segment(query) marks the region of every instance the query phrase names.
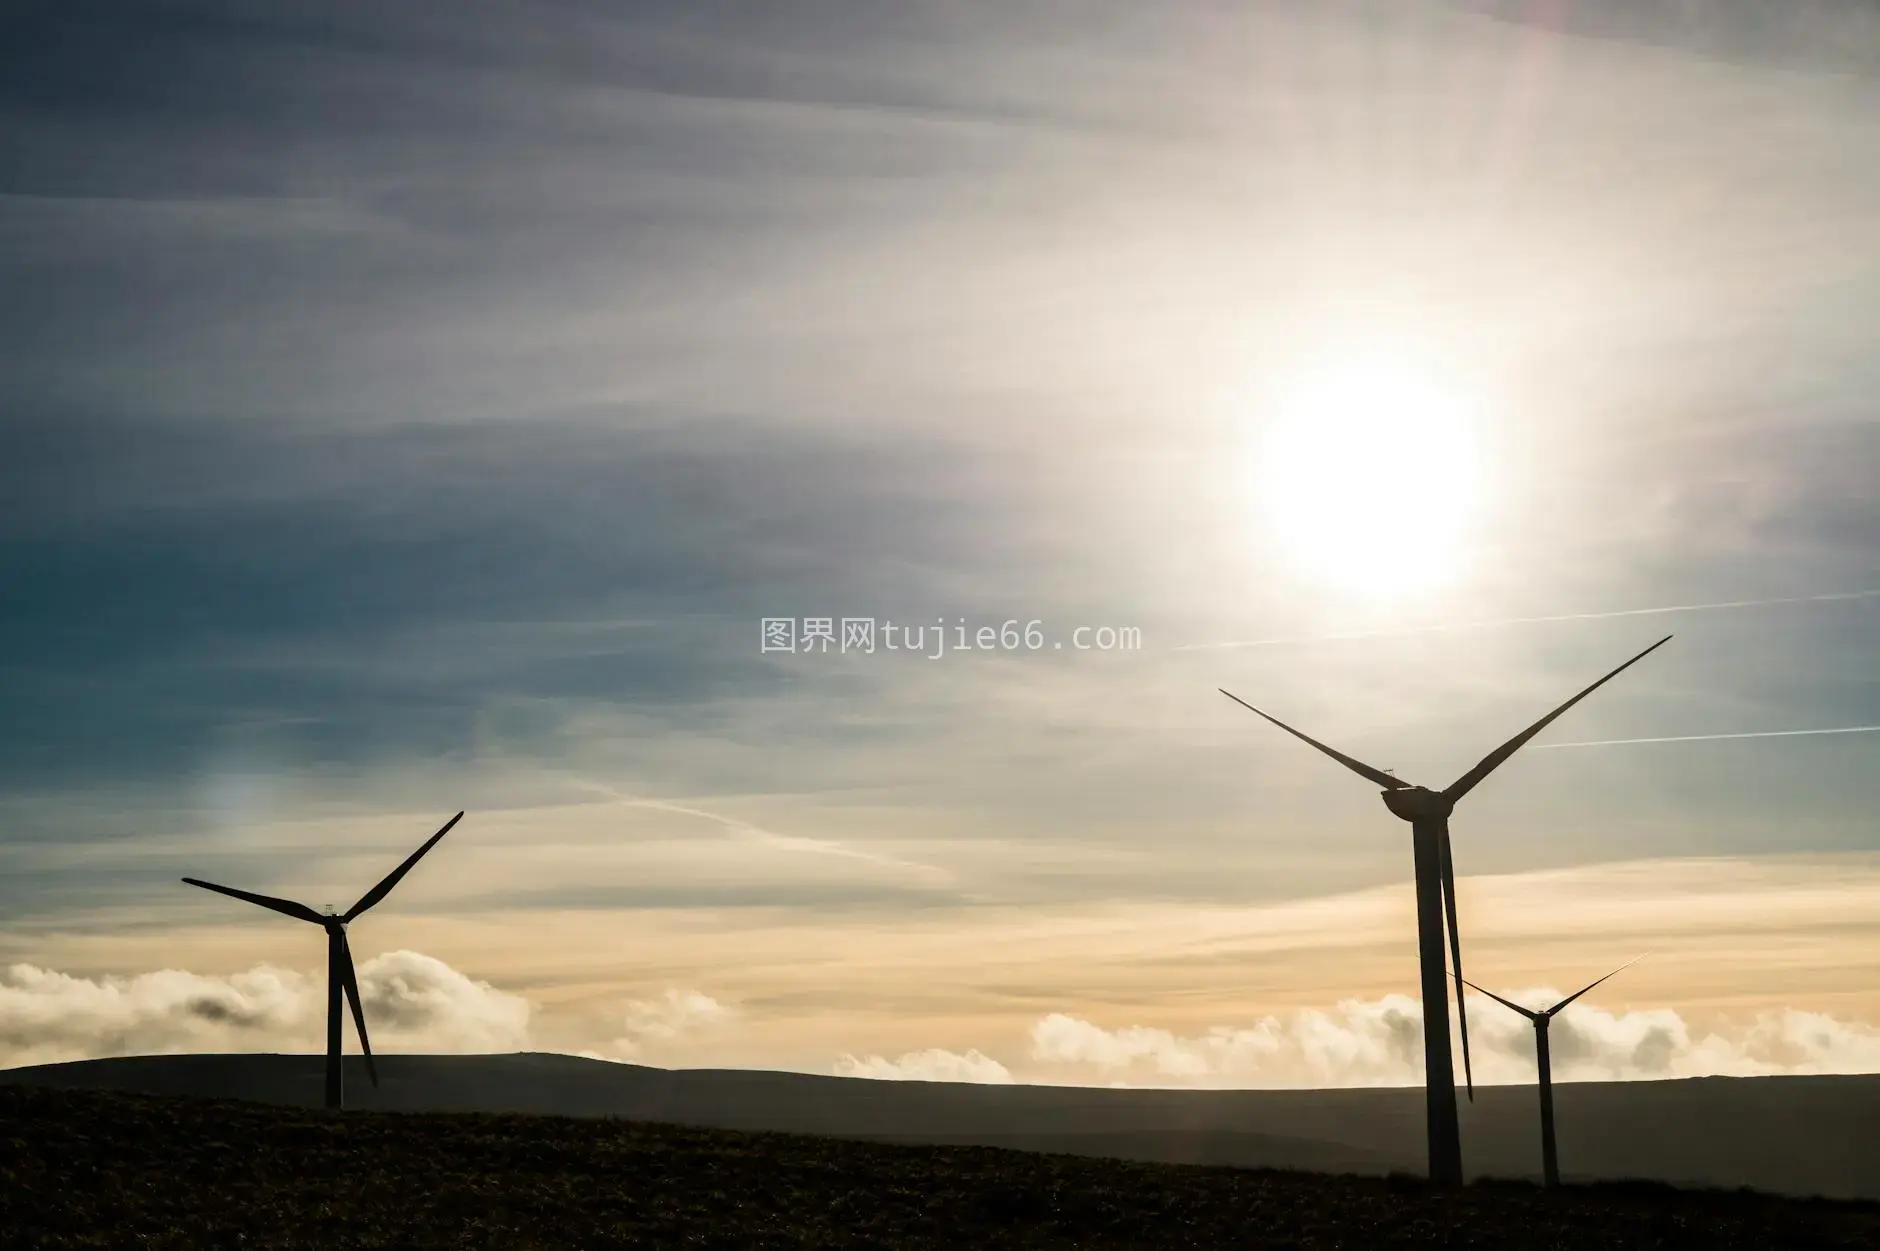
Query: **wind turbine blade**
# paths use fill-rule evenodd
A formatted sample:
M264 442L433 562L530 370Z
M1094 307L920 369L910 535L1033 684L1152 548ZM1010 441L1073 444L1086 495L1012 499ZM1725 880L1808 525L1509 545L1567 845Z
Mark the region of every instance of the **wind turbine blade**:
M318 924L324 924L325 918L307 906L296 902L242 890L184 876L182 882L201 888L220 893L261 906L288 916Z
M353 960L348 942L343 932L340 937L342 961L343 987L360 1040L369 1075L374 1086L379 1084L374 1060L369 1041Z
M1300 739L1365 778L1388 789L1407 788L1410 784L1392 775L1363 763L1315 740L1221 688L1221 693L1290 734Z
M1549 724L1601 686L1671 639L1666 636L1602 677L1495 750L1443 792L1444 798L1453 803L1459 800Z
M1546 1011L1544 1015L1551 1017L1604 981L1645 957L1641 955L1628 962L1564 999Z
M382 900L424 855L461 820L465 813L460 811L423 845L368 892L344 914L343 920L348 923Z
M1441 886L1445 901L1448 931L1456 985L1456 1004L1460 1029L1460 1037L1468 1095L1473 1100L1472 1066L1469 1046L1465 1003L1463 997L1463 979L1450 838L1445 824L1442 836L1440 851Z
M1483 988L1472 982L1463 979L1463 984L1487 996L1506 1007L1532 1020L1538 1019L1545 1014L1524 1007Z

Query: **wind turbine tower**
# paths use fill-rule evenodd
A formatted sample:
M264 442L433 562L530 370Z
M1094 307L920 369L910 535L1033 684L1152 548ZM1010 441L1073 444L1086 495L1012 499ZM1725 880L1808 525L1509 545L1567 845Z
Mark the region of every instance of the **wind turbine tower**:
M1566 1007L1595 987L1642 957L1635 958L1547 1009L1539 1011L1528 1009L1466 980L1464 984L1529 1019L1534 1026L1539 1079L1539 1101L1544 1185L1554 1189L1560 1185L1557 1156L1549 1039L1549 1027L1553 1018Z
M1306 735L1223 689L1221 693L1384 789L1382 796L1391 813L1412 825L1414 869L1424 1036L1429 1177L1440 1184L1461 1185L1463 1176L1450 1035L1443 934L1446 923L1455 973L1457 1007L1466 1081L1473 1098L1466 1015L1462 1002L1462 969L1448 819L1457 802L1556 718L1672 637L1668 635L1590 685L1494 751L1445 790L1435 792L1354 759Z
M342 1063L344 999L349 1005L373 1085L378 1083L353 961L347 937L347 925L382 900L412 868L466 814L458 812L423 845L341 915L318 912L304 904L185 877L182 882L226 895L323 927L327 938L327 1030L324 1105L331 1110L343 1107L343 1076Z

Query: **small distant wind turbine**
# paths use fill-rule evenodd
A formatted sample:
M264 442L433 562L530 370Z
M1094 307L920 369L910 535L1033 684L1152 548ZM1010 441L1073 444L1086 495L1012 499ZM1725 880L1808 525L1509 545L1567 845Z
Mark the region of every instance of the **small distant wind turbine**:
M1445 790L1438 792L1409 783L1328 747L1222 689L1221 693L1384 789L1383 798L1391 813L1413 824L1413 849L1423 1016L1429 1175L1438 1184L1460 1185L1463 1179L1459 1128L1449 1030L1443 934L1445 915L1456 980L1456 996L1466 1080L1472 1100L1472 1081L1465 1010L1463 1006L1460 949L1448 817L1457 802L1556 718L1672 637L1668 635L1595 682L1494 751Z
M298 902L258 894L187 877L182 882L250 902L294 918L320 925L326 931L328 942L328 1008L324 1106L332 1110L343 1107L342 1046L342 995L348 1001L374 1087L378 1082L346 930L348 924L381 901L411 869L465 814L459 811L422 846L368 892L344 914L322 913Z
M1528 1009L1464 979L1463 983L1529 1019L1534 1024L1539 1078L1539 1097L1544 1183L1549 1189L1560 1185L1557 1158L1548 1027L1555 1015L1599 984L1637 961L1643 956L1635 958L1547 1009L1539 1011Z

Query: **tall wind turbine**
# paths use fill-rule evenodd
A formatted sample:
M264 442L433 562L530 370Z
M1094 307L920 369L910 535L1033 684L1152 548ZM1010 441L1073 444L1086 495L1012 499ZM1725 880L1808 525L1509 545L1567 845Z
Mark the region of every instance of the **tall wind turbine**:
M1466 1080L1472 1100L1472 1081L1465 1010L1462 1004L1462 972L1448 819L1455 804L1527 742L1567 710L1672 637L1668 635L1595 682L1502 745L1442 792L1414 785L1326 746L1222 689L1223 694L1384 789L1382 796L1391 813L1412 824L1424 1038L1429 1176L1440 1184L1459 1185L1463 1180L1459 1129L1449 1031L1443 933L1446 914L1449 943L1455 967L1457 1004Z
M1534 1024L1539 1077L1539 1096L1544 1185L1551 1188L1559 1186L1548 1028L1554 1016L1587 992L1642 957L1635 958L1544 1011L1527 1009L1464 979L1463 983L1529 1019Z
M258 894L187 877L182 882L249 902L294 918L322 926L328 938L328 1012L324 1103L329 1110L343 1107L342 1046L342 992L350 1008L374 1087L378 1082L347 936L347 925L382 900L414 865L466 815L460 811L409 857L356 902L348 911L341 915L323 914L297 902Z

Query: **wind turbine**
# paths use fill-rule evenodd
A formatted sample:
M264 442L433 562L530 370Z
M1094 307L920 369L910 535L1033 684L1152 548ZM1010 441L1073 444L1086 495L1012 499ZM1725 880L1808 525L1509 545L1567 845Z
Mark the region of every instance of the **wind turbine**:
M1457 1004L1466 1079L1471 1100L1473 1093L1465 1008L1462 1003L1462 971L1448 819L1456 803L1538 733L1575 704L1673 637L1668 635L1596 681L1494 751L1445 790L1435 792L1354 759L1306 735L1223 689L1221 693L1384 789L1381 796L1391 813L1412 824L1424 1038L1429 1176L1439 1184L1459 1185L1463 1180L1459 1129L1449 1031L1443 933L1445 918L1455 971Z
M342 1046L342 992L350 1008L374 1087L378 1082L346 930L348 924L381 901L410 870L466 814L458 812L422 846L342 914L321 913L299 902L263 895L184 876L182 882L249 902L294 918L322 926L328 938L328 1012L324 1103L329 1110L343 1107Z
M1464 979L1463 983L1529 1019L1534 1024L1539 1075L1539 1099L1544 1182L1551 1189L1560 1185L1557 1159L1548 1028L1554 1016L1587 992L1642 957L1635 958L1544 1011L1530 1010Z

